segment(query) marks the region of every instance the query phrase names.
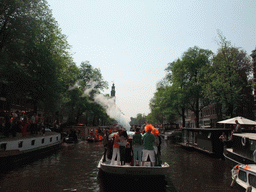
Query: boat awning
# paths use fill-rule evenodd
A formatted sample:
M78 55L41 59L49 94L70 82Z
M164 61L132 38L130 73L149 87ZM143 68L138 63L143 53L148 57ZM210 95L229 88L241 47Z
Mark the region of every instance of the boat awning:
M237 120L239 124L244 125L256 125L256 121L251 120L240 116L237 117L236 117L229 119L223 120L216 123L223 124L236 124L235 120L236 121Z

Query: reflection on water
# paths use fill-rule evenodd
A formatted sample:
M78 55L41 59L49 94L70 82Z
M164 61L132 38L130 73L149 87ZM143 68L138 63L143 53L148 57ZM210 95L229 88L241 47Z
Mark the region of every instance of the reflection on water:
M188 151L175 144L168 142L162 142L162 159L170 164L170 168L166 177L152 178L128 178L105 174L97 169L98 162L102 155L103 151L102 143L88 143L83 141L76 144L63 144L62 148L54 153L43 158L39 158L18 167L12 169L7 172L0 173L0 191L14 191L29 192L36 191L41 192L62 191L83 191L88 192L93 191L97 192L114 191L174 191L237 191L237 188L230 188L231 178L231 174L230 169L223 160L210 157L205 154L194 151Z

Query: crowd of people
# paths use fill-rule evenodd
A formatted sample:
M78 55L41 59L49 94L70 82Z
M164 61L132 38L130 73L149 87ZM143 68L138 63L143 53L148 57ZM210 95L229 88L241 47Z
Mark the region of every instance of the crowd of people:
M103 138L104 151L103 162L109 159L111 165L115 165L115 161L119 165L145 166L145 162L149 160L152 166L158 166L162 164L161 155L161 140L158 129L154 127L154 126L150 124L146 124L143 131L141 133L141 127L137 127L134 134L131 139L127 133L127 131L123 128L118 129L116 134L110 136L111 129L104 129Z
M11 135L12 137L16 137L17 133L22 133L22 137L26 137L28 132L31 135L37 135L40 131L40 133L45 134L45 127L44 116L40 117L39 117L37 113L33 112L27 113L16 111L12 112L1 114L0 123L0 132L3 136L8 137Z

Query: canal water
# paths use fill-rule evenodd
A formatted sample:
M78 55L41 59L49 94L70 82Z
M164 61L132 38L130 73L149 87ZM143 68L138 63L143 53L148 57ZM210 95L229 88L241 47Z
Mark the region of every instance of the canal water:
M102 143L88 143L84 140L76 144L62 144L61 149L43 158L38 158L17 167L12 168L11 170L1 171L0 176L0 191L11 192L70 192L74 191L79 192L92 192L116 191L120 192L125 191L166 191L181 192L213 191L211 192L219 191L223 192L228 191L239 191L236 187L230 188L231 180L231 169L226 165L224 160L211 157L206 154L196 151L189 151L180 147L180 146L169 141L163 141L162 146L162 160L169 163L170 167L167 177L153 178L126 178L118 176L107 175L97 169L97 165L102 155L103 151Z

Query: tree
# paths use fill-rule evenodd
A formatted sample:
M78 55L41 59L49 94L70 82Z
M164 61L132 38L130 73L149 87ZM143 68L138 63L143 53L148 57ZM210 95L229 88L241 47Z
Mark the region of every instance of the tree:
M99 123L100 116L105 120L107 120L106 113L100 105L94 102L94 94L99 94L101 90L107 87L107 82L104 81L101 73L99 69L95 68L91 65L89 61L85 61L87 62L82 62L78 70L77 77L77 86L73 89L68 92L69 100L66 104L65 107L69 109L70 113L69 114L69 123L77 123L78 119L83 115L85 115L87 119L91 119L91 123L95 125ZM89 90L88 94L84 95L84 94Z
M217 53L213 58L213 63L209 72L207 76L205 76L205 81L208 82L204 84L204 96L212 102L215 102L221 104L222 110L226 115L231 117L239 115L245 116L249 118L254 118L252 114L253 99L252 92L252 84L250 78L252 71L252 63L246 52L236 47L232 46L230 42L224 37L219 33L220 42L219 43L220 47Z
M172 85L178 92L180 97L178 101L179 101L180 105L178 105L182 111L180 113L183 118L183 124L184 122L184 116L185 118L184 112L185 108L189 109L189 110L193 111L196 117L196 126L199 127L199 117L200 107L199 103L203 96L202 93L202 83L201 85L203 79L202 75L207 67L210 65L210 57L214 54L209 50L201 49L195 46L195 47L189 49L183 54L181 58L169 64L165 71L169 72L167 75Z
M1 60L0 71L0 81L6 83L9 95L7 96L10 103L17 98L31 98L35 106L35 111L37 105L41 104L47 110L56 110L60 104L63 93L68 89L68 85L73 83L75 74L67 72L77 69L69 52L70 47L67 42L66 36L62 34L57 23L53 17L48 5L45 0L2 0L0 4L1 9L0 14L0 56Z

